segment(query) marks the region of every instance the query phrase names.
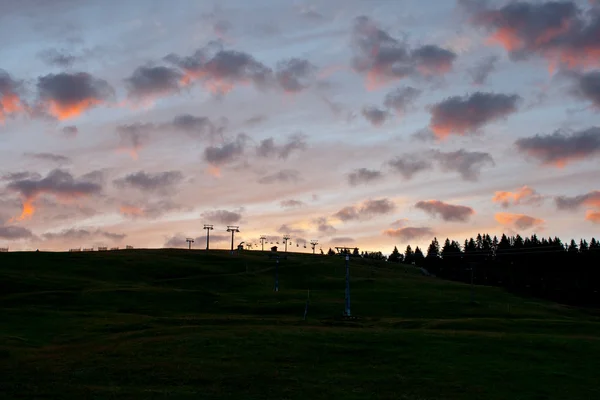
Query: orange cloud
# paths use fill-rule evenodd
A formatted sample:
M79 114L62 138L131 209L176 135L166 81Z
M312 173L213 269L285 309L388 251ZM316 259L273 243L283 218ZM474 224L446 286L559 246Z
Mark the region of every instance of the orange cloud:
M142 216L145 214L143 209L139 207L128 205L122 205L120 208L120 213L125 216L130 216L134 217L138 216Z
M33 204L33 199L27 199L23 201L22 208L22 212L20 216L11 218L8 222L10 223L20 221L31 219L36 210Z
M508 207L510 205L516 205L524 203L530 204L533 203L537 203L541 200L541 196L533 189L527 186L523 186L515 192L507 191L496 191L492 201L496 203L501 203L504 207Z
M96 106L103 104L105 102L101 99L90 98L71 103L64 103L53 100L50 100L47 105L48 111L51 115L62 121L77 117L86 111Z
M600 212L598 211L596 211L588 210L586 214L586 220L590 221L594 223L600 224Z
M18 95L14 93L9 93L1 94L0 92L0 123L4 122L7 116L20 112L24 110L23 106Z
M495 216L496 221L503 225L512 225L520 229L526 229L543 224L544 220L536 218L522 214L502 213L497 213Z

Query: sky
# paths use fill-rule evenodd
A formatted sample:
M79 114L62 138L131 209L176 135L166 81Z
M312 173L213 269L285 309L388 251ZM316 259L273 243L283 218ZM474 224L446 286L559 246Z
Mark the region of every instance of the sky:
M600 3L596 1L500 1L324 0L317 2L270 0L166 1L0 0L0 248L61 251L77 248L133 246L137 248L187 247L186 238L195 238L194 248L205 247L204 224L213 224L211 248L229 248L228 225L240 226L234 241L256 245L261 234L274 244L289 234L292 250L309 251L303 244L317 239L320 247L346 246L387 253L411 245L425 247L434 237L461 241L478 233L559 236L564 240L597 237L600 226Z

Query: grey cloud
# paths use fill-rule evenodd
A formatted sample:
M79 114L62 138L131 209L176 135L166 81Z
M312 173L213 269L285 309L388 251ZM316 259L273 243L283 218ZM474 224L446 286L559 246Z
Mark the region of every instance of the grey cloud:
M280 202L280 206L283 208L297 208L302 207L306 205L304 202L297 200L292 199L288 200L284 200Z
M254 116L245 120L245 124L251 127L258 125L264 122L268 119L268 117L264 115L258 115Z
M486 165L495 166L495 163L492 157L489 153L481 152L472 152L462 149L452 152L446 152L434 151L433 154L442 167L447 170L458 172L463 179L469 181L475 181L479 179L481 169Z
M559 210L574 210L579 208L584 205L600 207L600 191L595 190L585 194L571 197L565 196L556 196L555 201L556 205Z
M128 92L128 97L136 100L151 99L158 97L167 96L179 92L180 88L180 83L184 75L175 69L163 66L141 66L135 69L131 76L125 79L126 85Z
M216 210L214 211L206 212L201 214L202 218L208 222L215 222L227 225L232 225L230 224L238 223L242 218L241 213L224 210Z
M101 185L94 182L87 181L84 179L76 180L69 172L58 169L54 169L44 178L31 177L24 179L11 181L7 187L11 190L18 192L27 199L31 199L42 193L48 193L60 197L64 197L71 198L99 193L102 189Z
M235 140L220 146L210 146L204 149L204 159L209 163L216 166L222 166L235 160L243 154L248 140L248 136L244 134L238 134Z
M303 235L307 232L303 229L293 228L286 224L282 224L277 230L278 233L294 235Z
M276 79L280 86L287 92L299 92L309 87L314 79L316 67L307 60L296 58L293 58L281 61L277 64Z
M184 114L174 117L172 123L173 128L186 133L203 137L210 137L216 133L221 131L222 129L217 128L208 117L199 117L188 114Z
M600 71L593 71L586 73L578 74L577 77L575 89L574 91L576 95L583 99L590 101L596 108L600 109Z
M406 154L402 156L399 156L391 160L387 163L393 170L401 174L404 178L408 180L412 179L414 175L422 171L428 170L432 168L433 164L425 157L414 154Z
M345 207L336 213L334 216L344 222L352 220L367 219L374 217L374 216L388 214L396 209L396 205L389 199L383 198L384 199L370 200L366 201L360 205L351 206Z
M334 226L330 224L327 217L318 217L320 218L316 218L313 222L316 226L318 232L323 234L327 236L334 234L338 231L337 230Z
M256 154L260 157L266 158L276 156L281 159L286 159L295 151L301 151L307 149L306 139L306 135L300 134L295 134L290 136L285 144L276 146L274 138L269 138L262 140L256 149Z
M23 171L24 172L7 173L3 174L0 178L0 180L5 181L16 181L32 179L33 180L37 180L41 179L41 175L37 173L33 172Z
M436 74L442 74L449 71L456 57L454 53L434 45L427 45L411 50L404 40L395 39L387 32L378 27L374 21L365 16L359 16L354 21L352 39L356 54L353 60L353 65L355 70L362 73L368 73L370 79L375 79L379 81L386 81L399 79L419 73L426 76ZM379 82L369 82L369 84L376 84Z
M183 180L183 174L179 171L169 171L157 173L147 173L143 171L139 171L139 172L125 176L124 178L117 179L113 181L114 185L119 188L125 188L129 187L138 189L142 191L146 191L150 192L155 191L163 191L171 188Z
M168 239L165 243L163 247L170 248L188 248L188 244L185 240L190 236L186 236L180 233L179 233ZM210 236L210 243L217 243L228 242L232 236L227 235L212 234ZM205 246L207 240L206 236L193 237L195 246L201 247Z
M121 206L120 212L123 216L134 219L155 219L171 212L184 210L187 211L193 211L189 208L186 208L167 199L163 199L155 202L147 202L143 204L129 204L127 203Z
M480 92L476 92L470 95L450 97L434 105L431 109L431 116L430 127L434 133L441 137L453 134L457 134L462 135L475 132L487 124L496 120L504 118L517 111L517 105L521 98L516 95L511 95Z
M489 76L496 68L496 64L500 58L496 55L492 55L483 58L473 67L468 69L467 72L471 78L472 84L477 85L484 85L486 82Z
M115 96L115 91L105 80L93 77L92 75L83 72L75 73L49 74L38 78L37 87L40 99L45 102L53 102L56 107L66 110L81 108L87 109L93 107L95 103L108 101Z
M416 132L411 135L411 139L414 140L424 142L430 142L435 141L437 137L436 136L434 132L433 132L428 128L423 128Z
M349 237L335 237L333 238L332 238L328 241L333 245L344 245L354 243L355 241L353 238Z
M289 169L285 169L273 174L264 176L259 179L257 183L263 184L286 183L294 183L300 181L301 179L299 171Z
M510 57L514 60L526 60L532 55L539 55L546 58L552 63L564 64L570 68L581 66L588 66L593 57L600 49L600 45L597 39L600 26L600 13L591 11L587 13L583 12L573 1L552 1L537 3L532 3L521 1L515 1L496 9L482 5L471 11L472 17L470 21L475 25L487 30L493 35L502 33L505 38L501 43L509 53Z
M120 138L120 147L125 148L129 148L134 150L138 150L147 144L150 140L150 133L155 129L155 125L150 123L135 123L133 124L117 126L116 130Z
M421 91L412 87L409 86L405 87L400 87L390 92L385 96L384 103L385 107L395 110L399 114L404 114L412 103L418 98L421 93Z
M368 183L379 180L383 177L383 174L379 171L374 170L370 170L366 168L361 168L354 171L348 175L348 181L350 185L355 186Z
M384 124L389 116L388 111L374 106L367 106L362 109L362 115L374 126L380 126Z
M9 240L13 240L28 239L33 237L33 233L28 229L23 227L17 226L0 226L0 239Z
M430 215L435 217L440 216L444 221L453 222L467 222L468 220L475 212L471 207L459 205L454 205L435 200L431 200L429 201L420 201L415 204L415 207L425 212Z
M52 48L54 49L48 49L40 52L38 55L43 61L52 66L56 66L64 68L73 66L72 65L76 62L78 58L70 53L63 49L60 50Z
M218 43L212 42L207 47L197 50L193 55L186 57L182 57L172 54L166 55L165 60L172 63L185 71L187 77L192 80L199 80L218 83L219 85L224 84L228 86L238 83L252 82L259 88L265 88L272 80L272 70L252 57L252 56L244 52L229 50L225 50Z
M412 55L418 69L424 75L433 75L442 74L449 71L452 67L452 65L457 56L454 52L441 48L435 45L425 45L413 50Z
M593 157L600 154L600 127L592 127L587 129L571 133L570 134L560 130L548 135L536 135L532 137L519 139L515 142L516 148L522 153L546 165L551 165L562 166L575 161Z
M77 136L78 132L78 128L76 126L72 125L68 126L66 126L62 128L62 132L64 136L71 138Z
M42 234L42 238L49 241L56 240L90 240L107 239L116 242L122 241L128 235L110 232L99 229L93 230L72 228L56 233L46 233Z
M25 153L24 156L36 159L45 161L49 161L59 163L68 163L71 161L70 158L65 156L51 153Z
M428 227L405 227L403 228L393 229L389 229L383 232L385 235L405 241L429 238L435 235L432 229Z

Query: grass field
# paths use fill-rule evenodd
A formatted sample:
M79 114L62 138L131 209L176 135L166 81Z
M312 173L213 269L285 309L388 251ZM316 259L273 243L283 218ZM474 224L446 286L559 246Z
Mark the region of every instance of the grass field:
M259 251L231 257L227 252L172 250L137 250L95 253L0 253L0 398L111 399L391 399L600 399L600 317L592 312L538 300L517 297L497 288L475 287L475 303L470 302L470 286L422 276L414 267L351 260L352 313L359 319L350 321L340 318L344 308L344 261L340 257L291 255L279 265L280 293L273 292L275 262ZM307 320L302 320L309 288L310 302Z

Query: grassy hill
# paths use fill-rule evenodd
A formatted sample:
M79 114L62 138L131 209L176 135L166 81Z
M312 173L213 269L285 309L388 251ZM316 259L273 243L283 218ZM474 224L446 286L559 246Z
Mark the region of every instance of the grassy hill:
M279 265L280 293L273 292L275 262L260 252L247 252L235 257L223 252L176 250L137 250L95 253L0 253L0 398L113 399L577 399L600 399L600 318L584 310L514 296L498 288L474 287L475 304L470 302L470 286L423 276L414 267L351 259L352 312L358 320L344 320L344 259L337 257L292 254ZM309 288L310 304L306 321L302 320Z

